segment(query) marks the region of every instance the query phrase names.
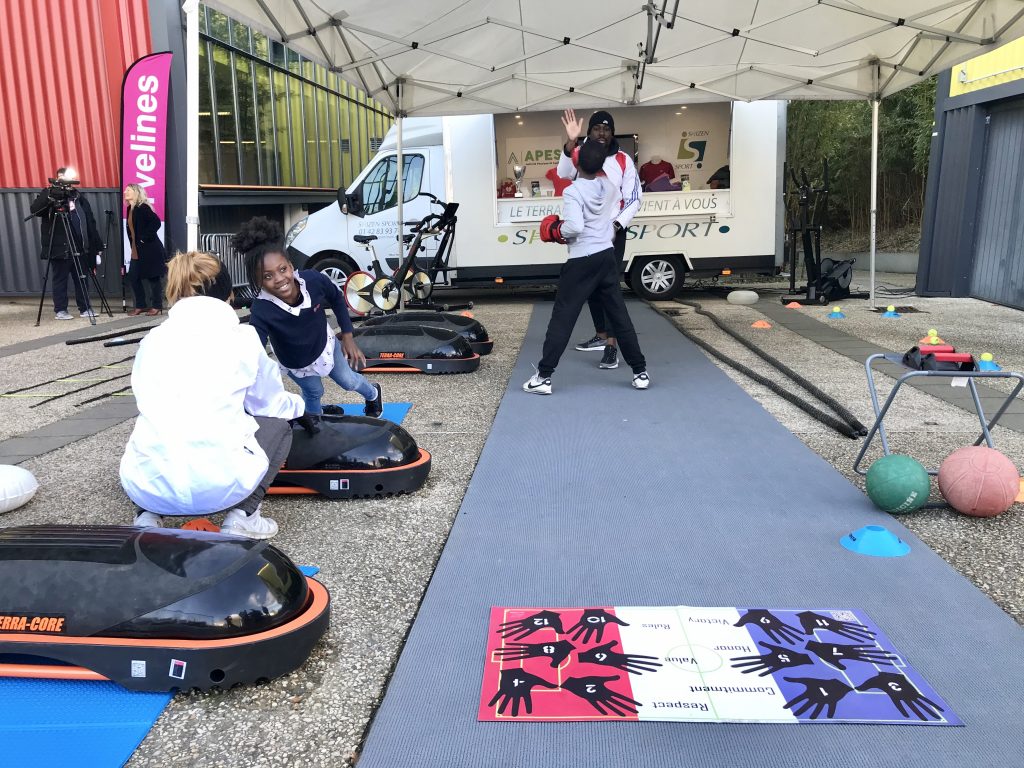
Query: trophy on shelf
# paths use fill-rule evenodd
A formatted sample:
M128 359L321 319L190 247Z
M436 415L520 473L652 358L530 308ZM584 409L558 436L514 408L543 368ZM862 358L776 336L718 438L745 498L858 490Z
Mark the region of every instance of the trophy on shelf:
M524 196L521 190L521 185L527 168L523 165L514 165L513 170L515 181L516 191L514 197L517 198L523 198Z

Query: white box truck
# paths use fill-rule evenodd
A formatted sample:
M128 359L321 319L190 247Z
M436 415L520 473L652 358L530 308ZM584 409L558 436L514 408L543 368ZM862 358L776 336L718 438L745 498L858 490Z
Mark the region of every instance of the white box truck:
M614 110L616 137L623 149L634 156L642 175L670 167L672 179L660 178L649 186L667 191L645 191L640 209L627 231L623 280L645 299L668 299L677 294L686 277L703 278L727 272L772 273L780 266L783 250L782 168L785 142L785 101L690 105L686 107L631 107ZM564 138L559 112L538 112L519 115L482 115L404 119L403 137L404 220L419 220L433 210L425 191L445 201L459 202L457 232L446 270L438 276L437 288L554 283L566 256L564 248L540 241L538 226L544 216L561 211L554 170ZM372 271L368 249L353 239L357 235L376 235L377 256L393 269L399 264L397 208L397 136L393 127L372 160L348 188L339 191L339 200L293 225L285 241L297 264L325 272L340 286L353 270ZM513 195L512 166L526 167L519 198ZM427 237L419 263L432 259L438 242ZM725 183L709 183L712 176L724 177Z

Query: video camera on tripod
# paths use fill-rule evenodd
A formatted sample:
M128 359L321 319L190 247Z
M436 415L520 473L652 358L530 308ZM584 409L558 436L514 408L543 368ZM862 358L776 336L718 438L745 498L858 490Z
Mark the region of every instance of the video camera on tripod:
M35 326L39 326L46 289L54 262L60 265L59 272L55 272L55 281L70 277L74 280L76 296L83 317L88 317L91 324L96 324L96 314L92 309L88 298L90 280L99 297L102 310L112 317L110 309L94 271L84 261L95 254L99 265L99 255L107 246L100 241L87 200L76 187L81 183L76 172L72 167L59 167L54 177L47 179L49 186L38 195L30 207L31 213L26 219L39 216L42 220L43 256L46 262ZM60 316L63 310L58 313L58 319L68 319L68 315ZM55 309L58 300L55 293Z
M50 185L48 192L48 199L52 207L57 211L67 212L68 208L68 203L78 198L80 191L76 188L80 183L79 179L68 178L66 173L55 178L47 178Z

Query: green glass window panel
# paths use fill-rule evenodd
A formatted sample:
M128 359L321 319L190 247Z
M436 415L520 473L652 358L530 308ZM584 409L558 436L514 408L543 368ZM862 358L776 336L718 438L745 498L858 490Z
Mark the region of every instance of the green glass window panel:
M252 62L247 58L235 55L235 63L238 110L238 123L240 138L239 152L242 171L241 184L259 185L258 139L256 125L256 105L254 101L253 84L251 69Z
M296 74L301 74L301 64L300 62L301 58L298 53L290 49L286 48L287 60L287 66L290 71Z
M320 164L320 187L331 187L335 186L333 166L331 156L331 134L329 127L327 100L327 92L322 88L315 88L317 109L318 137Z
M307 177L307 186L320 186L320 176L316 113L316 104L313 85L305 82L301 83L303 97L306 158L308 176Z
M350 113L351 103L342 98L339 102L339 154L343 178L342 182L347 188L354 179L356 174L362 168L354 168L350 126Z
M264 60L268 60L269 52L269 42L267 37L262 33L252 29L253 50L254 54Z
M199 45L199 110L198 114L199 134L199 144L198 148L199 162L199 183L204 184L217 184L217 175L213 116L212 111L212 100L210 91L209 62L207 55L207 46L204 42Z
M289 77L288 80L292 153L295 172L294 177L294 186L306 186L308 181L305 140L303 130L304 118L301 82L295 78Z
M224 14L212 9L207 9L208 34L213 37L224 42L230 42L228 18Z
M353 161L356 167L360 169L366 166L369 160L366 143L366 131L364 109L357 103L351 105L351 115L350 122L353 151Z
M285 47L281 43L274 41L270 41L270 59L273 64L283 68L287 66L287 55Z
M198 11L199 27L201 31L207 31L207 10L205 4L200 4Z
M284 186L291 186L296 184L292 168L293 150L291 141L292 131L289 119L288 108L288 75L279 71L274 71L272 75L274 88L274 107L276 122L276 132L275 139L279 161L280 171L279 183Z
M261 64L254 64L256 88L256 106L258 137L258 147L262 162L262 183L266 185L276 185L280 183L277 172L275 152L274 121L274 102L271 98L271 83L269 66Z
M232 19L230 22L231 36L232 44L237 48L246 52L251 52L251 43L249 35L249 30L248 26Z
M213 77L215 89L213 107L216 111L215 118L219 137L220 163L219 182L223 184L239 184L237 136L236 138L236 118L232 85L231 56L226 49L213 46L213 62L214 66Z

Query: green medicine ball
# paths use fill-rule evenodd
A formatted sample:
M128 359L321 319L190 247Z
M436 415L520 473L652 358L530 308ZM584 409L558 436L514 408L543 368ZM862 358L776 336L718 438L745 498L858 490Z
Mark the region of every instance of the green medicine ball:
M907 513L918 509L927 502L930 491L930 478L925 468L916 460L906 455L892 454L876 460L868 470L866 478L866 490L869 497L881 510L892 513Z

